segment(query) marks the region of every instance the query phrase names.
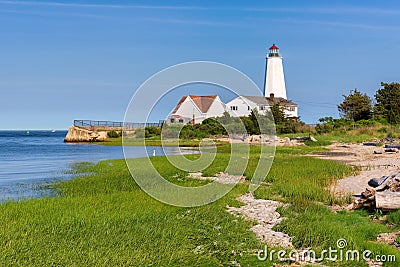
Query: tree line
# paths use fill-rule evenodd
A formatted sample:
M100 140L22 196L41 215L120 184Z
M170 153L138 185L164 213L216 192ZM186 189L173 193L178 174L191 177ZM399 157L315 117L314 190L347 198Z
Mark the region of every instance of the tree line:
M371 99L367 94L363 93L356 89L350 91L349 95L343 95L344 99L343 102L338 105L338 109L341 117L354 122L373 119L392 124L400 124L400 84L395 82L389 83L385 83L381 83L382 88L378 89L374 95L375 99Z
M378 124L388 124L395 125L400 124L400 83L395 82L387 83L381 82L381 88L376 91L373 99L366 94L356 89L350 91L348 95L343 95L343 101L337 106L341 119L336 119L329 117L320 118L318 123L315 128L316 132L321 133L326 133L341 128L346 127L350 125L354 126L372 126Z

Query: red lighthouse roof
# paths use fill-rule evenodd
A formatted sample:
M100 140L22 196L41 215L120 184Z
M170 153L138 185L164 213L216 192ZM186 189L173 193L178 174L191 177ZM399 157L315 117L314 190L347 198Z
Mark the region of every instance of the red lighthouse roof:
M274 44L268 49L271 50L278 50L279 48Z

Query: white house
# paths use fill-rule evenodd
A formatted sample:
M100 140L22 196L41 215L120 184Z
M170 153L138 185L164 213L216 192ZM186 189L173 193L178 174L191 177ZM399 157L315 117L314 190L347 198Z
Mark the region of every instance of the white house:
M251 112L251 110L255 109L261 114L265 113L275 103L279 103L283 109L285 114L287 118L297 119L298 115L298 105L289 100L279 97L275 97L271 93L270 97L258 96L239 96L232 100L226 104L227 109L231 116L238 117L244 116L248 116Z
M204 119L212 117L217 117L222 116L226 109L225 104L220 100L219 96L215 95L207 96L199 96L190 95L186 96L183 96L169 116L167 122L168 123L185 123L183 124L191 123L201 123Z

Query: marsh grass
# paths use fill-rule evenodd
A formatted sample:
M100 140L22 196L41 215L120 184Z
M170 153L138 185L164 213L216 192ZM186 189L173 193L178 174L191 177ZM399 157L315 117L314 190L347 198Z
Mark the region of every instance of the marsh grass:
M153 137L149 138L124 138L124 146L141 146L145 143L146 146L160 146L162 145L167 146L171 146L192 147L198 147L201 141L200 139L175 139L167 140L163 145L160 138L161 137ZM108 138L106 142L96 142L92 144L108 146L122 146L122 136L117 138ZM226 142L215 140L216 145L225 145L228 143Z
M239 184L231 192L221 199L208 205L194 208L180 208L167 205L155 200L142 191L131 177L124 160L101 161L95 165L85 163L75 166L74 173L83 176L52 185L58 193L57 197L36 199L0 204L2 226L0 230L0 264L6 266L194 266L230 266L239 263L243 266L271 266L271 261L259 262L254 252L265 247L249 229L253 223L233 216L226 212L226 206L241 206L236 197L247 192L247 184ZM334 213L326 206L333 200L327 188L330 183L352 171L349 167L339 163L310 158L303 155L323 148L302 147L298 148L277 148L274 163L266 179L269 185L262 185L255 193L256 197L277 199L291 204L286 208L280 208L279 212L287 219L275 228L284 231L294 237L295 247L310 247L319 250L335 247L337 239L346 237L352 249L369 249L375 253L400 255L391 246L374 242L378 233L391 231L383 225L372 222L364 211ZM165 157L152 157L153 165L172 182L188 186L199 186L206 182L187 178L187 173L171 166ZM210 175L222 170L229 159L230 146L220 146L215 162L203 173ZM260 147L252 146L246 173L250 177L254 170ZM337 266L363 266L360 262L337 263L327 262ZM143 159L134 159L139 169ZM199 155L186 155L195 159Z
M331 142L354 143L360 143L370 141L375 141L379 139L390 137L391 138L400 138L400 129L398 126L382 125L376 125L372 126L363 126L342 128L328 133L324 133L318 134L314 132L303 133L289 134L284 134L280 137L302 137L309 136L310 133L317 139L320 144L324 146L329 144ZM307 142L307 145L317 145L317 142Z

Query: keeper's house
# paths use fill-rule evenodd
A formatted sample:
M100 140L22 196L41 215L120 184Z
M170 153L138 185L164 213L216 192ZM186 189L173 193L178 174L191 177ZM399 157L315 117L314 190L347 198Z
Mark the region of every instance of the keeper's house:
M275 103L279 103L283 110L287 118L297 120L298 116L298 105L291 101L284 98L278 97L274 97L274 94L271 94L270 97L258 96L239 96L232 100L226 104L227 109L231 116L237 117L248 116L251 112L251 110L256 109L258 113L263 114L272 107Z
M167 123L178 123L185 124L190 123L194 124L196 123L200 123L206 118L222 116L222 114L226 111L226 107L224 103L220 100L219 96L215 95L207 96L201 96L189 95L181 98L177 105L171 113L168 118Z

